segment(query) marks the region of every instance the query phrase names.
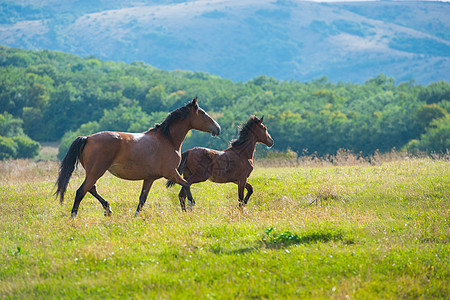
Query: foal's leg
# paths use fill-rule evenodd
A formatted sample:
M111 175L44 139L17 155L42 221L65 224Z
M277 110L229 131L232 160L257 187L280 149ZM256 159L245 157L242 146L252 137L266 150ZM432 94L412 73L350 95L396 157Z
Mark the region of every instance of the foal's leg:
M185 191L187 195L190 205L193 206L195 205L195 202L192 196L190 189L190 184L184 179L181 176L175 168L174 172L172 172L170 176L166 178L176 183L181 185Z
M186 193L183 187L182 187L180 191L178 196L179 196L180 205L183 212L184 211L185 213L186 209L185 203L186 197Z
M210 173L203 173L201 174L192 174L189 178L185 179L189 184L190 185L192 186L192 184L206 181L210 176ZM187 194L184 188L182 188L179 194L180 203L182 210L182 211L186 211L185 203L186 195ZM195 205L195 200L194 203Z
M181 208L183 212L186 212L186 200L187 194L183 187L182 187L178 195L180 203ZM191 170L186 166L182 174L184 179L186 180L191 176L192 176Z
M143 185L139 199L139 203L136 210L135 215L136 218L138 214L141 210L146 201L148 194L152 185L154 181L153 179L147 179L149 180L144 180Z
M238 190L239 204L239 208L243 208L244 204L245 206L244 194L244 190L246 186L246 180L240 180L237 182L238 186Z
M247 182L245 186L246 190L247 188L247 193L243 202L244 202L244 205L246 205L249 199L253 192L253 188L251 184Z
M90 192L102 205L105 211L104 212L105 216L111 217L112 213L109 203L98 194L96 189L96 185L95 185L89 190L89 194Z

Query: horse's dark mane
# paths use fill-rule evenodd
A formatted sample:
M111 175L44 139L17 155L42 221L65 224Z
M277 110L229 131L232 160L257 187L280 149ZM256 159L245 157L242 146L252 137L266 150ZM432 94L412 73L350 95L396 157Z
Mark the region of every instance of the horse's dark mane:
M156 130L161 129L162 133L168 137L170 137L170 125L176 120L181 118L184 119L189 115L190 109L192 106L192 102L189 102L184 106L177 109L170 113L166 118L161 124L157 123L156 123L154 128L151 130Z
M238 147L244 144L248 140L248 136L250 132L253 125L259 122L259 120L256 116L252 116L246 123L247 124L242 125L238 134L238 138L234 140L231 141L231 146L234 147Z

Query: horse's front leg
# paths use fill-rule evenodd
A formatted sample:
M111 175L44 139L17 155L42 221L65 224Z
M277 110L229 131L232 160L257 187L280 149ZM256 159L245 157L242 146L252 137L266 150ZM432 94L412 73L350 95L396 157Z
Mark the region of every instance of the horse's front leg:
M136 210L135 214L135 218L138 215L146 201L148 194L154 181L153 179L146 179L148 180L144 180L143 185L139 199L139 203Z

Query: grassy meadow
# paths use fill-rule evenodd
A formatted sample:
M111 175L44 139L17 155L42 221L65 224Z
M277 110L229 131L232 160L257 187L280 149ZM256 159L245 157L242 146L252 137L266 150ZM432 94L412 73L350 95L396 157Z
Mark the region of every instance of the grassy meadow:
M201 183L193 186L192 191L197 204L192 211L182 214L178 201L178 187L167 190L162 179L155 182L142 212L138 217L134 217L142 182L123 181L108 174L98 181L98 192L111 203L113 217L104 217L100 203L89 194L82 200L76 221L69 218L75 192L83 180L84 170L78 170L73 176L63 205L52 195L58 167L57 162L8 161L0 163L0 299L84 299L88 298L181 299L233 299L248 298L259 299L330 298L347 299L450 298L450 163L448 159L414 158L399 158L370 164L356 161L350 164L302 163L292 167L272 167L268 164L258 164L249 180L255 191L243 212L237 209L237 187L232 184Z

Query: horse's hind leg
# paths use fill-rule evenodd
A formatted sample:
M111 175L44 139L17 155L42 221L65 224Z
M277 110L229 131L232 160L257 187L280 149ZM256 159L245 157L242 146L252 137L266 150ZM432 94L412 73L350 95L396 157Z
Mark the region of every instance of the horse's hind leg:
M76 194L73 207L71 212L71 216L74 220L76 218L79 206L81 201L87 192L85 189L84 190L86 180L85 180L76 192Z
M77 215L78 209L81 201L87 192L91 190L94 186L99 178L106 172L107 168L108 167L103 167L105 168L93 168L91 169L96 171L90 171L86 170L86 177L84 181L77 191L72 210L71 215L72 218L75 219Z
M90 192L102 205L105 211L104 212L105 216L111 217L112 213L109 203L104 199L97 193L96 187L95 185L89 190L89 194Z

